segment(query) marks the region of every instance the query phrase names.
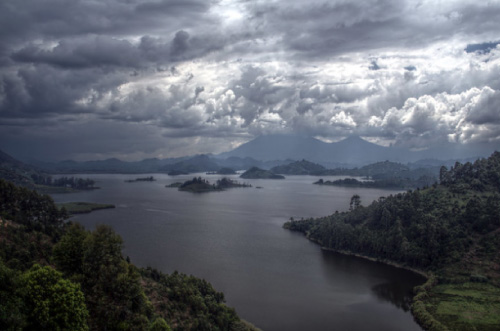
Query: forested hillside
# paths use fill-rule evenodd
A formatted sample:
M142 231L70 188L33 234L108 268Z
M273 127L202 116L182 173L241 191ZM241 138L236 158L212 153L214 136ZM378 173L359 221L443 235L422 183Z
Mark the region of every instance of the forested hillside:
M139 269L122 256L122 238L106 225L99 226L93 231L88 231L78 224L65 223L66 213L58 210L51 198L0 179L0 330L7 330L249 330L253 328L240 320L235 311L224 304L224 295L214 290L207 281L176 273L169 275L150 269Z
M482 329L493 329L498 326L499 319L487 319L500 312L500 300L480 295L485 286L492 286L498 290L500 283L500 152L495 152L491 157L464 164L457 163L449 170L443 167L440 172L440 183L425 189L420 189L379 199L366 207L362 206L358 195L352 198L349 212L336 212L332 215L322 218L287 222L284 227L292 230L303 232L311 239L327 249L361 255L402 265L424 271L437 277L435 282L425 290L427 296L418 297L420 303L416 307L426 306L430 314L427 321L420 315L421 324L430 328L434 324L430 322L430 316L442 322L440 325L452 329L465 329L478 326ZM467 312L458 313L456 309L461 306L454 301L448 304L446 309L439 305L445 300L431 301L440 297L443 287L433 285L449 283L466 287L473 283L483 313L477 315L472 307L468 319ZM455 288L456 293L463 293ZM477 288L479 282L483 287ZM483 293L494 291L489 289Z

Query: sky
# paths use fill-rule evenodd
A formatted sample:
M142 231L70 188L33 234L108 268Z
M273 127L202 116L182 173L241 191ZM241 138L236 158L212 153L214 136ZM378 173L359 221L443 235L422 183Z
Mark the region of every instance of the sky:
M325 141L337 141L349 135L359 135L370 141L385 145L391 144L418 150L442 143L500 145L500 1L439 1L383 0L353 1L279 0L234 1L230 0L1 0L0 5L0 149L18 157L45 160L92 160L116 157L126 161L153 157L162 158L227 151L262 134L297 134L316 137Z

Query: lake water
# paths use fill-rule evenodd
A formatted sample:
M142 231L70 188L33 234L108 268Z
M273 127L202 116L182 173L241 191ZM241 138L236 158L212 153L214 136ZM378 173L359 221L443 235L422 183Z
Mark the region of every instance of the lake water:
M83 201L115 204L117 208L78 216L73 218L91 230L97 224L110 224L123 238L125 243L124 252L137 266L151 266L169 274L175 270L209 280L217 290L225 293L227 304L235 308L239 315L264 330L422 330L414 321L409 311L413 287L423 282L421 277L410 272L381 264L321 250L319 246L307 240L303 235L283 229L282 225L291 217L295 219L324 216L339 211L347 210L352 195L359 194L364 206L381 196L386 196L397 191L311 185L319 178L306 176L289 176L284 180L244 180L254 188L236 188L221 192L198 194L183 192L164 186L171 183L190 179L195 175L172 177L162 174L152 174L158 181L127 183L123 181L144 175L80 175L95 179L102 189L77 193L52 195L57 202ZM212 182L221 177L199 174ZM340 177L322 177L331 181Z

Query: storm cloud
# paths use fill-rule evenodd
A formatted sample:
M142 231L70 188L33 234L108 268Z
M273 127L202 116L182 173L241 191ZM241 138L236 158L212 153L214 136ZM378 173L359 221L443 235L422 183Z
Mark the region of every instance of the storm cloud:
M431 1L372 0L364 2L300 0L289 1L107 0L97 1L25 0L0 2L0 147L16 156L55 159L94 159L112 156L130 160L147 157L165 157L226 151L261 134L280 133L299 133L334 141L355 133L376 142L421 149L437 143L450 142L463 145L479 143L500 145L500 30L496 19L500 14L500 2L452 1L436 4Z

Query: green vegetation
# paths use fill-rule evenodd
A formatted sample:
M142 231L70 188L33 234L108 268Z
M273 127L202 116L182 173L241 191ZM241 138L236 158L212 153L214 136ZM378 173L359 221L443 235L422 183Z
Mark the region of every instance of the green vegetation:
M68 214L74 214L89 213L96 210L115 208L115 206L111 204L104 204L84 202L70 202L66 203L58 203L57 205L60 209L64 208Z
M240 176L241 178L250 179L285 179L285 177L284 176L275 174L270 171L261 169L256 167L252 167L241 175Z
M239 183L227 178L223 178L219 180L214 184L210 184L207 180L203 179L200 177L196 178L196 177L191 180L189 180L178 186L178 191L186 191L196 193L200 193L216 191L222 191L230 188L245 187L251 187L251 185L243 183ZM167 186L170 187L176 187L174 186ZM173 185L178 185L174 183Z
M333 181L324 181L321 179L313 184L354 187L375 188L406 189L429 186L437 181L438 167L410 169L408 166L398 163L386 161L374 163L360 168L348 169L343 168L331 169L327 169L320 165L304 160L290 163L286 165L282 165L271 168L271 172L276 174L293 175L335 176L350 176L365 177L371 181L361 181L350 178Z
M5 330L209 330L254 330L241 321L234 310L225 305L223 294L215 291L206 281L177 273L169 275L150 269L139 269L122 256L122 238L108 226L100 225L93 231L87 231L78 223L65 222L66 213L58 209L51 198L0 179L0 329Z
M476 283L464 283L460 284L448 284L438 285L432 289L428 309L434 315L452 330L498 330L500 323L500 289L490 284Z
M500 187L500 152L495 152L490 158L464 164L457 163L449 170L443 167L440 172L441 185L435 184L426 189L411 191L379 199L367 207L363 207L358 196L352 198L349 212L337 212L324 218L287 222L284 227L291 230L303 232L307 237L328 249L355 254L419 270L436 276L418 291L413 306L413 314L425 328L440 330L443 325L451 330L472 328L487 329L497 321L493 316L498 310L498 296L485 295L489 292L498 293L500 285Z

